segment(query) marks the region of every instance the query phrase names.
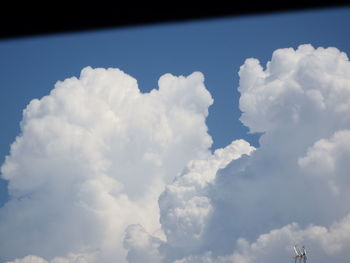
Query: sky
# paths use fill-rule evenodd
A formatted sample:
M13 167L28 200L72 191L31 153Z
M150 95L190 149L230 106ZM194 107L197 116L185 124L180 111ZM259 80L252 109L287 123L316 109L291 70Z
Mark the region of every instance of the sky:
M8 237L0 244L0 261L20 263L97 262L111 262L117 257L122 262L195 262L280 262L289 253L291 242L307 243L316 259L346 262L350 234L345 231L349 224L347 162L349 155L349 69L350 39L349 35L350 7L193 21L26 38L0 41L0 110L0 160L2 164L0 196L0 237Z

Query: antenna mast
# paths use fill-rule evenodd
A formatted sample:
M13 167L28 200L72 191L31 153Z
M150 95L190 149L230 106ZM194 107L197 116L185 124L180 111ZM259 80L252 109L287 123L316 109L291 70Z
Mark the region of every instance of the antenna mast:
M302 261L303 259L303 263L305 263L306 263L307 259L305 245L304 247L303 245L301 250L296 246L298 245L294 245L293 248L296 255L293 257L295 260L295 262L293 263L297 263L299 258L299 263L302 263Z

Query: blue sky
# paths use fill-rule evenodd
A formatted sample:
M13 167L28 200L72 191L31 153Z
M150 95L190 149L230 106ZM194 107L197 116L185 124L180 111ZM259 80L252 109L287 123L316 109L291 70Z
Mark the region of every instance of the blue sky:
M157 87L158 78L165 73L171 73L175 75L187 75L197 70L205 74L205 85L214 98L214 104L210 107L207 124L214 141L212 149L223 147L234 139L243 138L254 145L258 146L258 136L249 134L247 129L239 122L240 112L238 106L239 95L237 91L238 83L238 70L246 58L253 57L258 58L264 66L276 48L292 47L296 48L299 44L310 43L315 47L321 46L325 47L334 46L348 54L350 50L350 40L348 27L350 20L350 8L336 8L293 12L193 21L146 26L95 31L81 33L63 34L0 41L0 93L0 121L2 125L0 136L0 162L8 154L10 145L19 133L19 123L22 117L22 111L31 100L48 94L57 80L63 80L68 77L79 76L81 69L86 66L99 67L117 67L138 80L139 88L145 92ZM0 204L6 197L6 184L2 180L0 191Z

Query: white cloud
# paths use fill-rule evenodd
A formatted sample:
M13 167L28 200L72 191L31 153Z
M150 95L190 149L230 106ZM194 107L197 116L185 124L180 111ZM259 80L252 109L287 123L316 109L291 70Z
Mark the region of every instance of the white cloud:
M260 263L277 262L292 261L294 256L293 245L298 245L307 244L306 254L310 262L335 262L344 263L348 262L348 252L350 248L350 214L339 222L336 222L328 228L321 226L317 226L311 225L302 230L296 222L289 224L279 229L275 229L265 234L260 235L257 240L251 243L242 238L237 240L236 249L231 255L214 257L210 251L198 256L192 256L176 261L178 263L206 262L210 263L214 262L219 263Z
M56 257L49 261L48 261L43 258L36 256L31 255L27 256L23 257L25 258L16 259L13 261L8 261L5 263L86 263L94 261L95 259L93 254L77 254L71 253L66 257Z
M9 261L5 263L49 263L46 260L40 257L34 256L28 255L30 256L27 256L21 259L16 259L13 261Z
M141 225L131 225L125 230L126 234L124 240L124 247L130 251L127 256L128 262L133 262L154 263L161 262L162 259L158 251L160 245L161 245L162 241L158 238L150 236Z
M215 176L219 169L222 169L233 160L240 158L244 154L249 154L255 149L243 140L237 140L225 148L216 150L212 156L205 160L196 160L189 163L183 174L176 179L172 184L167 186L165 190L160 197L159 202L161 213L160 221L168 241L172 246L188 248L196 244L196 240L201 240L208 216L212 213L212 207L210 199L208 198L209 188L215 179Z
M238 140L233 142L228 146L223 149L216 150L214 154L204 159L196 160L191 161L184 170L181 175L176 178L172 184L168 185L158 200L161 212L160 216L160 220L165 235L166 243L161 240L157 240L151 241L152 238L140 226L127 229L125 243L129 251L128 260L133 263L140 262L140 258L146 258L156 254L158 258L164 261L169 262L186 252L196 250L200 245L208 219L213 210L211 202L208 196L210 192L209 189L214 182L216 173L230 162L239 158L244 154L250 154L255 148L250 146L245 140ZM149 248L153 242L158 249L158 254ZM134 251L142 251L142 257L133 257ZM142 241L147 239L147 242ZM164 253L166 254L164 259Z
M37 255L51 263L64 262L54 258L64 257L70 253L77 254L92 252L96 254L95 262L126 262L126 251L123 247L124 230L130 224L143 224L151 234L160 233L159 214L157 199L165 184L170 182L191 159L207 157L212 141L208 134L205 119L213 99L204 86L204 77L198 71L186 77L177 77L167 74L159 79L159 90L155 89L148 93L141 93L137 86L136 80L118 69L87 68L83 69L79 78L74 77L58 83L48 96L32 100L24 111L20 134L12 145L10 154L1 168L2 177L8 180L9 184L10 201L0 209L0 235L3 240L0 244L0 261L12 260L16 258L23 258L21 262L42 260L28 255ZM69 259L69 262L82 262Z
M343 194L342 198L346 200L350 200L349 193L350 183L350 179L348 171L350 156L350 130L341 130L334 133L330 139L321 139L315 142L313 146L309 148L306 155L298 160L300 166L311 175L315 176L317 180L323 180L328 184L335 195Z
M345 262L349 257L348 242L350 238L349 228L350 197L348 193L349 185L347 166L350 154L349 136L350 122L350 64L346 54L335 48L314 48L310 45L301 45L295 50L291 48L276 50L266 68L262 68L257 59L247 59L240 69L240 107L242 111L241 121L253 132L262 132L259 148L250 155L226 163L222 169L214 169L211 160L203 160L201 166L210 168L201 169L189 177L186 172L166 188L159 200L162 227L167 238L158 248L164 262L234 262L238 263L259 262L280 262L288 259L294 241L303 242L319 262L327 262L332 258L336 258L335 262Z
M332 124L333 117L338 126L342 120L349 123L349 116L344 112L349 112L350 108L349 102L350 98L349 82L350 68L347 55L334 47L314 49L311 45L300 45L297 50L291 48L279 49L273 52L272 59L264 70L257 59L247 59L240 69L240 84L239 91L241 92L240 107L242 111L241 121L253 132L265 132L280 129L283 125L292 126L297 124L308 125L317 123L324 129L329 125L320 125L325 123Z
M332 261L343 263L348 262L350 238L349 228L350 208L349 182L347 166L350 155L350 64L346 54L335 48L314 48L310 45L301 45L295 50L291 48L275 50L265 69L254 59L247 59L240 69L240 97L241 121L253 132L262 132L260 147L256 150L243 140L236 140L230 145L210 155L211 138L207 133L205 121L212 98L203 85L203 76L198 72L186 77L174 77L168 73L159 79L159 89L143 94L139 91L135 80L121 71L114 69L83 69L80 79L73 78L58 83L49 96L31 102L23 114L22 132L11 147L11 153L2 167L2 176L8 180L11 199L0 211L0 236L8 237L5 243L0 243L0 254L4 260L32 260L25 255L38 255L33 260L52 263L74 261L74 255L81 255L86 262L122 262L126 259L130 262L193 262L276 263L289 259L294 242L305 244L312 258L321 263Z

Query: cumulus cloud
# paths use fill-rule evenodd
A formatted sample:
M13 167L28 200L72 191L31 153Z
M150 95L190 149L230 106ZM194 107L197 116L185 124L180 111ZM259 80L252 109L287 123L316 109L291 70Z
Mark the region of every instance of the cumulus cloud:
M350 111L349 98L350 100L349 81L350 68L347 55L334 47L314 49L311 45L300 45L297 50L291 48L279 49L274 52L271 59L264 70L257 59L251 58L246 60L239 70L240 82L239 90L241 94L240 105L242 112L241 121L253 132L266 132L281 129L283 125L293 125L297 123L309 126L317 122L321 129L332 129L330 124L341 125L350 120L348 114L343 114ZM326 123L330 125L321 125Z
M14 261L8 261L5 263L84 263L93 262L95 259L94 255L90 254L77 254L71 253L66 257L56 257L49 261L48 261L43 258L37 256L29 255L19 259L15 259Z
M335 48L315 48L310 45L301 45L297 49L289 48L276 50L264 69L256 58L247 59L240 69L240 108L242 112L241 121L253 132L261 132L260 147L253 152L237 159L233 158L218 170L210 159L201 160L203 169L198 172L186 172L165 188L159 199L161 222L166 238L160 246L158 250L164 262L233 262L237 263L260 262L282 262L292 256L292 246L294 242L304 243L310 250L310 258L318 262L327 262L332 259L337 262L347 262L350 255L348 251L350 203L348 169L350 147L349 143L350 115L350 65L347 55ZM210 175L208 181L207 170Z
M163 241L157 237L153 237L140 225L129 225L126 230L126 234L124 240L124 247L129 250L127 257L128 262L135 262L154 263L161 262L162 260L161 256L158 251L159 247Z
M118 69L107 69L86 67L82 70L79 78L71 78L57 82L50 94L40 99L33 99L24 111L21 123L21 132L11 146L11 151L1 168L1 176L8 181L10 199L0 210L0 261L33 262L126 262L126 251L123 247L124 230L130 224L142 224L150 233L161 236L157 200L165 184L170 182L190 160L207 156L212 142L205 123L205 119L213 99L204 86L204 77L200 72L196 72L186 77L167 74L159 79L159 89L154 89L148 93L140 93L135 79ZM92 253L96 256L75 259L73 255L89 255Z
M244 154L249 155L255 148L251 146L245 140L238 140L233 142L225 148L216 150L213 154L204 159L196 160L191 161L183 171L182 174L177 177L172 184L168 185L159 198L160 213L160 220L167 242L160 240L155 241L159 251L166 251L166 256L159 252L157 257L164 261L169 262L183 254L187 251L193 251L199 248L205 229L209 215L214 211L210 200L208 196L211 186L215 180L215 176L218 170L222 169L233 160L240 158ZM149 242L142 242L141 247L139 240L144 240L140 236L147 235L144 229L139 226L137 228L133 227L126 230L127 236L125 243L126 247L130 249L129 254L129 262L140 262L140 258L132 259L132 252L136 249L142 248L146 255L149 253ZM149 261L152 262L162 262L160 261ZM149 241L151 237L146 238Z
M213 208L209 196L210 188L214 181L216 173L230 163L230 162L239 158L244 154L249 154L255 149L243 140L237 140L225 148L216 150L212 156L205 160L198 160L190 162L182 175L177 178L173 184L167 186L165 190L159 198L159 204L161 212L160 220L166 236L168 244L177 248L182 248L187 249L197 245L197 242L201 240L205 231L206 221L213 212Z
M222 263L248 263L271 262L281 262L289 260L293 261L292 252L292 247L301 243L308 244L306 254L312 262L348 262L348 252L350 248L350 216L348 215L339 222L336 222L328 228L321 226L317 226L311 225L302 230L297 223L289 224L279 229L275 229L265 234L260 235L252 244L243 238L238 239L236 243L236 248L233 254L215 257L211 252L207 252L201 255L190 256L174 262L183 263L206 262L211 263L215 262Z
M350 157L350 130L339 130L333 134L330 138L321 139L315 142L312 147L310 147L304 157L299 158L298 163L300 167L305 170L311 175L315 176L317 180L324 180L326 184L328 184L332 191L335 195L344 194L342 198L349 199L350 178L348 172L348 168Z
M226 147L210 153L211 138L208 134L205 119L213 100L204 86L202 74L197 72L187 77L166 74L159 79L159 88L147 93L140 93L135 79L116 69L84 69L79 79L73 78L58 83L49 95L39 100L33 100L26 109L21 124L21 133L11 147L11 151L1 169L3 178L8 180L11 199L0 211L0 236L7 236L6 242L0 243L0 259L11 263L104 262L187 262L275 263L291 259L293 243L305 244L311 261L346 263L349 257L350 223L348 160L350 156L350 65L347 55L336 48L315 48L310 45L301 45L297 49L287 48L276 50L264 69L257 59L248 58L239 70L239 82L241 121L253 132L261 132L260 147L256 149L243 140L236 140Z
M21 259L16 259L13 261L9 261L6 263L46 263L48 262L44 259L40 257L30 255L28 256L27 256Z

